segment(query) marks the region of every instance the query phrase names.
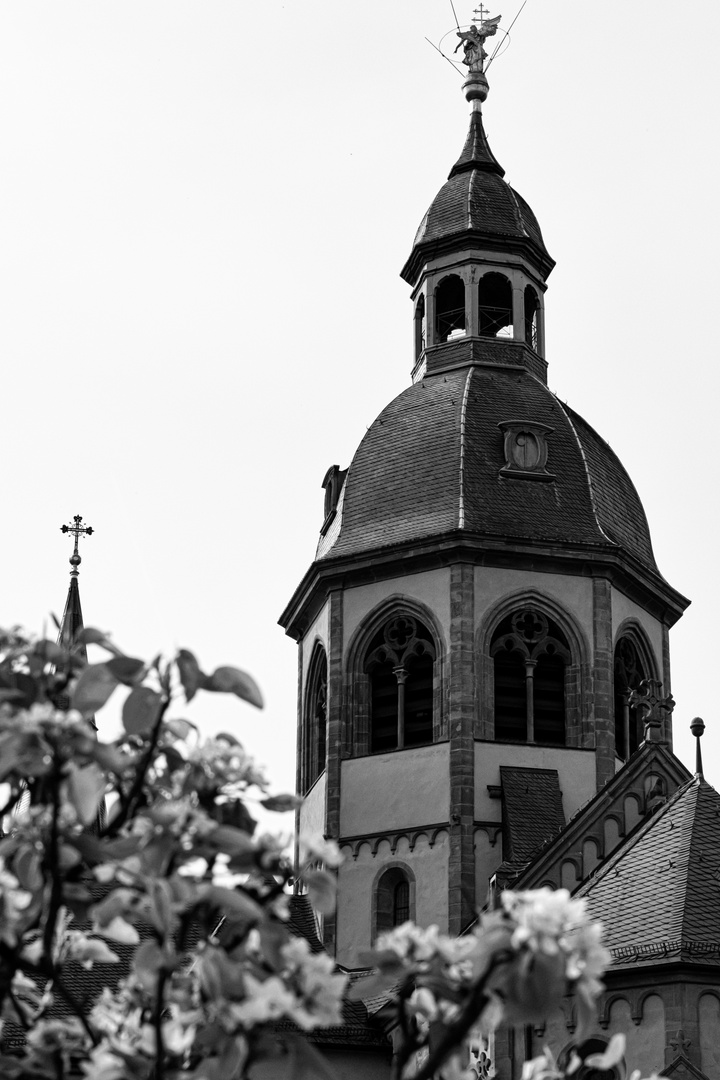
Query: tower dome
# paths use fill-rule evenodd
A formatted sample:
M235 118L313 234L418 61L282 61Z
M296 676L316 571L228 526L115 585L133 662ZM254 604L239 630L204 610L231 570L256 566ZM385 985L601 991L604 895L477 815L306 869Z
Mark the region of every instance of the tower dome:
M485 361L480 354L453 369L431 375L402 392L381 413L363 438L348 471L335 521L320 541L317 558L325 559L420 543L459 540L497 550L501 545L551 550L557 558L559 544L565 557L585 560L591 557L618 559L653 577L658 577L646 516L631 480L613 451L584 420L552 394L541 380L527 370Z

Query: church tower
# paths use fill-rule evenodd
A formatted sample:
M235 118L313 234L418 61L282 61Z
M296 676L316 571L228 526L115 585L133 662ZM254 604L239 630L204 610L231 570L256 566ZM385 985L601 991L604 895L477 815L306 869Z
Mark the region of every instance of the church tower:
M316 557L280 619L299 647L298 792L305 797L299 828L333 837L343 849L337 912L323 927L325 944L343 964L353 965L379 932L408 918L457 934L469 924L493 881L512 883L518 869L614 776L645 738L671 745L668 631L688 603L657 571L642 503L625 470L602 437L547 389L544 336L547 280L554 265L531 207L508 183L486 140L481 109L487 95L484 44L499 20L488 20L461 34L468 74L463 88L471 109L469 131L460 156L421 222L402 276L411 289L414 344L411 384L378 415L346 471L332 465L324 478L325 506ZM642 683L654 693L653 723L643 725L636 692Z

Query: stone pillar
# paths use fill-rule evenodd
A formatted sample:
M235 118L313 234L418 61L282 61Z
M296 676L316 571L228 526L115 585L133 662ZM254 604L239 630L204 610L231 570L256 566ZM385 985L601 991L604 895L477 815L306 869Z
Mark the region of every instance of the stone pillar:
M479 288L477 278L477 269L474 265L471 269L469 278L466 284L466 334L469 336L479 336Z
M298 718L297 729L296 758L296 794L305 795L305 789L306 750L304 737L305 723L303 704L303 639L298 644L298 678L297 701L297 714ZM300 809L296 808L295 816L294 866L297 874L299 864L299 846L300 818Z
M615 760L613 672L612 613L611 585L605 578L593 578L593 652L592 673L596 766L597 791L615 775Z
M327 838L337 840L340 834L340 810L342 739L342 700L343 682L342 671L343 649L343 592L336 588L329 593L328 606L329 638L328 642L327 721L327 747L325 813L325 834ZM333 956L336 948L336 915L325 916L323 928L323 941L328 952Z
M435 284L434 279L428 278L426 284L426 348L437 343L436 330L436 314L435 291Z
M475 914L474 823L474 639L474 573L472 564L459 563L452 566L450 586L451 613L448 667L448 685L450 825L450 851L448 873L449 904L448 909L449 933L457 936L468 924Z
M513 338L517 341L525 342L524 294L524 290L522 286L514 283L512 290L513 314Z
M662 667L663 697L668 697L671 693L671 672L669 638L669 629L667 625L663 623L662 630ZM673 745L672 713L668 712L663 715L663 736L668 749L672 751Z

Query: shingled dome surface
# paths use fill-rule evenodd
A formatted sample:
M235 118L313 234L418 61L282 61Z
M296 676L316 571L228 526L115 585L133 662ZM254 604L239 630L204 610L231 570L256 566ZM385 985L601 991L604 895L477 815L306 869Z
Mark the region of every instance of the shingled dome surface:
M470 128L462 154L451 171L448 179L431 204L421 223L414 240L413 253L402 275L408 280L413 276L410 270L421 249L471 234L477 240L518 243L532 251L551 267L553 262L546 249L537 219L525 200L503 179L504 171L492 154L484 130L480 111L471 115Z
M317 558L353 555L459 532L484 539L561 544L565 550L577 544L623 551L657 574L646 517L632 481L610 448L585 421L557 399L539 379L524 369L506 370L475 365L430 376L405 390L383 410L360 444L348 472L336 520L319 545ZM506 463L501 423L519 421L547 425L548 471L554 480L514 479L500 474Z

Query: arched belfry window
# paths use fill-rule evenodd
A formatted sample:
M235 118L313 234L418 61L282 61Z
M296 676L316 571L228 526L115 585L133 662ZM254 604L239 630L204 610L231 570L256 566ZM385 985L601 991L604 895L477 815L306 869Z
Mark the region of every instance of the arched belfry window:
M425 296L421 293L415 308L414 324L415 334L415 360L419 359L426 346Z
M630 704L630 695L649 675L642 662L638 649L630 637L624 636L618 640L614 655L614 702L615 724L615 746L618 757L625 760L637 749L643 737L642 726L642 719L637 708Z
M326 766L327 728L327 660L325 651L321 646L317 646L312 658L307 686L304 731L304 748L303 761L304 767L303 790L307 792L324 770Z
M570 652L566 638L559 626L536 608L525 607L503 618L493 636L490 649L494 667L494 730L496 739L552 745L566 745L566 703L565 684L566 668L570 662Z
M433 695L435 652L430 633L426 627L410 615L398 615L387 621L371 640L364 664L370 683L370 750L374 753L427 744L433 742Z
M524 307L525 341L534 351L539 352L539 308L540 308L538 296L533 286L527 285L524 291Z
M464 335L466 331L465 286L463 280L457 275L447 275L438 285L435 296L435 306L436 342L441 343Z
M375 931L376 935L400 925L414 918L414 882L411 878L411 872L401 867L393 866L382 873L378 880L374 899L375 909Z
M512 289L511 283L504 275L494 272L486 273L480 280L478 285L479 295L479 332L480 336L497 337L513 337Z

